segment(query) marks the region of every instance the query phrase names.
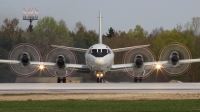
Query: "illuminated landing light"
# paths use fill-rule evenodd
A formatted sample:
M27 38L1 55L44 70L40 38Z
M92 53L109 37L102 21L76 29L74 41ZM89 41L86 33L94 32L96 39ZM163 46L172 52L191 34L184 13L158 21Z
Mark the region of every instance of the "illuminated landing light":
M101 72L100 77L103 77L103 74Z
M161 69L161 65L159 64L157 64L156 67L156 69Z
M44 65L39 65L39 69L42 70L45 68Z
M99 75L101 74L96 74L97 77L101 76Z

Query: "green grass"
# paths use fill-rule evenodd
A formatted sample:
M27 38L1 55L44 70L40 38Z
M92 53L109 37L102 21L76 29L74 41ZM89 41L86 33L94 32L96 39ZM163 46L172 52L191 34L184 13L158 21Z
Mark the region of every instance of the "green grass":
M59 112L63 111L68 112L104 112L121 111L125 112L140 111L160 111L164 112L175 111L200 111L200 100L146 100L126 101L119 101L121 100L115 101L108 101L88 100L84 101L80 100L52 100L50 101L0 101L0 112L55 112Z

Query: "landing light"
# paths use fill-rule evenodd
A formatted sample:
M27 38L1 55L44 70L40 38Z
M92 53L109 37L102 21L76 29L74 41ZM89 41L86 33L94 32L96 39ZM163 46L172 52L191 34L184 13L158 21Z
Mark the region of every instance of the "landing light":
M95 75L98 77L101 75L99 74Z
M42 70L45 68L44 65L39 65L39 69Z
M100 76L103 77L103 74L101 72Z
M156 69L161 69L161 65L159 64L157 64L156 67Z

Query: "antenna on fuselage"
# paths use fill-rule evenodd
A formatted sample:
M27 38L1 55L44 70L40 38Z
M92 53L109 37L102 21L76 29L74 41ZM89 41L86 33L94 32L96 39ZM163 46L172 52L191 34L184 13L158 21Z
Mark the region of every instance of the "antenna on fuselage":
M102 19L101 14L101 9L99 12L99 44L102 44L102 40L101 27L101 17Z

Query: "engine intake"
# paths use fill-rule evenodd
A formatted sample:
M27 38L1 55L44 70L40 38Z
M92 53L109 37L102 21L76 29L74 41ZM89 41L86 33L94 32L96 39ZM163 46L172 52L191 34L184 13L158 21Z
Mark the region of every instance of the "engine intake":
M57 63L58 68L65 68L65 61L66 63L64 56L63 55L59 55L56 60L56 65Z
M30 56L27 52L23 52L20 57L20 60L22 67L28 67L30 64L30 59L31 61Z
M179 61L179 56L178 52L174 51L170 54L170 58L169 56L170 59L169 60L172 66L177 66Z

